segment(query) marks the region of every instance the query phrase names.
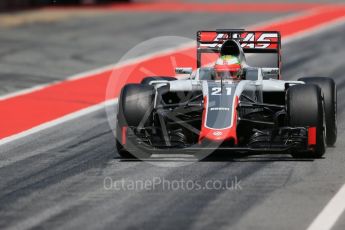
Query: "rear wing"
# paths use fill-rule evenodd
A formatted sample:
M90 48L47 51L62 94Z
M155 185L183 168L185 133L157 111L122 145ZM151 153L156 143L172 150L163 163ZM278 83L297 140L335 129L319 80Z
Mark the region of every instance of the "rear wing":
M203 53L219 53L222 45L226 40L233 39L238 41L243 49L244 53L277 53L277 67L280 68L281 66L281 37L280 32L276 31L246 31L242 29L230 30L221 29L223 30L207 31L197 31L197 65L198 69L202 64L201 59Z

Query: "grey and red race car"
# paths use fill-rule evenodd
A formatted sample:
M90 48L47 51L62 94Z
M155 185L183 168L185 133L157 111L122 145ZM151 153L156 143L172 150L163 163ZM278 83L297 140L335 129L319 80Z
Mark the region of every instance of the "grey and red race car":
M198 31L197 36L197 68L194 72L191 68L176 68L176 72L180 74L187 74L188 78L181 79L173 77L150 76L146 78L139 84L128 84L123 87L118 103L116 146L119 154L123 157L147 157L156 152L192 152L197 155L201 150L221 150L230 154L235 152L276 153L286 153L296 157L303 157L320 158L325 153L326 147L334 145L337 138L337 126L336 122L337 104L337 95L335 82L331 78L321 77L304 77L296 81L287 81L281 80L280 72L281 64L281 37L278 31L217 30L215 31ZM241 67L241 73L235 77L217 76L217 71L206 55L225 57L234 57L239 60ZM276 66L267 68L248 66L246 59L246 53L254 53L263 59L266 53L276 54Z

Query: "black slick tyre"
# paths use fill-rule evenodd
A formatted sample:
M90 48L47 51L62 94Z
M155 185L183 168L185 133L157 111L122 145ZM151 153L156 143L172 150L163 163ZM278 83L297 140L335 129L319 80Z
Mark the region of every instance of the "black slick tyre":
M326 135L327 145L332 147L335 143L337 139L337 92L336 85L333 79L332 78L320 77L303 77L305 78L300 78L299 81L303 81L307 84L314 84L321 88L321 92L322 90L325 106L325 112L326 118L325 116L326 124Z
M296 152L292 153L293 157L305 157L318 158L322 157L325 152L326 146L325 121L325 117L324 106L321 90L318 86L310 84L302 85L291 86L287 91L286 98L287 113L290 126L295 127L316 127L316 144L312 148L312 150L305 153L300 152Z

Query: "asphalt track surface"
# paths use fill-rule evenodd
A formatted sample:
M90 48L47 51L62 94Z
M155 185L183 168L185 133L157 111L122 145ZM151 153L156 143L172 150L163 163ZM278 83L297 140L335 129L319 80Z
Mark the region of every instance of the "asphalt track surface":
M274 156L267 155L236 158L212 158L193 163L190 157L181 155L161 157L156 155L146 162L120 160L115 150L114 137L108 123L105 111L101 110L12 142L0 147L0 229L306 229L331 198L345 182L344 127L344 66L345 49L343 45L345 34L345 23L283 45L283 75L285 79L296 79L301 76L312 75L328 76L335 79L338 89L338 141L335 147L328 148L324 159L314 160L296 160L284 155ZM191 32L204 27L223 27L231 23L231 27L243 27L274 18L282 14L240 14L236 15L198 14L155 14L149 18L145 13L111 13L87 19L74 19L68 22L58 22L54 24L24 25L20 28L7 28L0 36L0 40L13 44L12 50L4 51L8 45L1 48L8 56L2 54L1 69L1 90L3 94L39 84L58 80L81 71L112 63L120 58L123 53L138 42L154 36L170 34L194 37ZM125 182L163 180L170 182L185 180L204 185L210 181L219 181L223 184L240 180L240 187L234 190L212 189L169 189L160 184L153 189L105 189L104 182L108 177L115 181ZM333 229L345 229L345 218L343 214ZM118 18L126 18L121 25L108 22ZM86 57L79 59L69 53L78 51ZM70 44L72 36L81 36L77 43ZM49 31L56 31L47 35L46 42L38 39ZM182 162L192 163L182 167L173 167ZM24 77L28 72L31 80ZM156 162L166 167L158 167ZM71 59L63 61L65 56Z

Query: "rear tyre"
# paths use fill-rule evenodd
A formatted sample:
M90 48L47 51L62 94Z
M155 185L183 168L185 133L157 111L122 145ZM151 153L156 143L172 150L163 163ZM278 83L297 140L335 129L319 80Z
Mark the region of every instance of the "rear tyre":
M148 85L149 85L151 81L164 80L168 81L172 81L177 80L177 79L173 77L163 76L157 76L153 77L145 77L141 82L141 84Z
M312 150L306 153L298 152L292 154L293 157L307 157L318 158L322 157L325 152L326 146L325 121L325 117L324 106L321 90L318 86L310 84L311 85L297 85L290 87L287 91L286 99L287 107L287 113L290 126L295 127L316 127L316 145L312 146Z
M325 109L326 131L326 135L327 145L332 147L335 143L337 139L337 92L336 85L333 79L324 77L303 77L305 78L300 78L299 81L303 81L307 84L314 84L321 88L321 92L322 90L325 105Z
M134 129L140 127L144 127L150 124L152 120L152 113L154 97L154 87L149 85L135 84L129 84L124 86L121 92L119 100L117 119L116 142L116 147L118 152L121 157L126 158L148 158L151 154L146 151L139 149L136 142L136 138L128 138L128 132L123 132L123 128L127 127L127 131L132 129L130 127ZM123 138L126 138L126 144L123 144ZM126 149L126 146L130 146L132 149Z

